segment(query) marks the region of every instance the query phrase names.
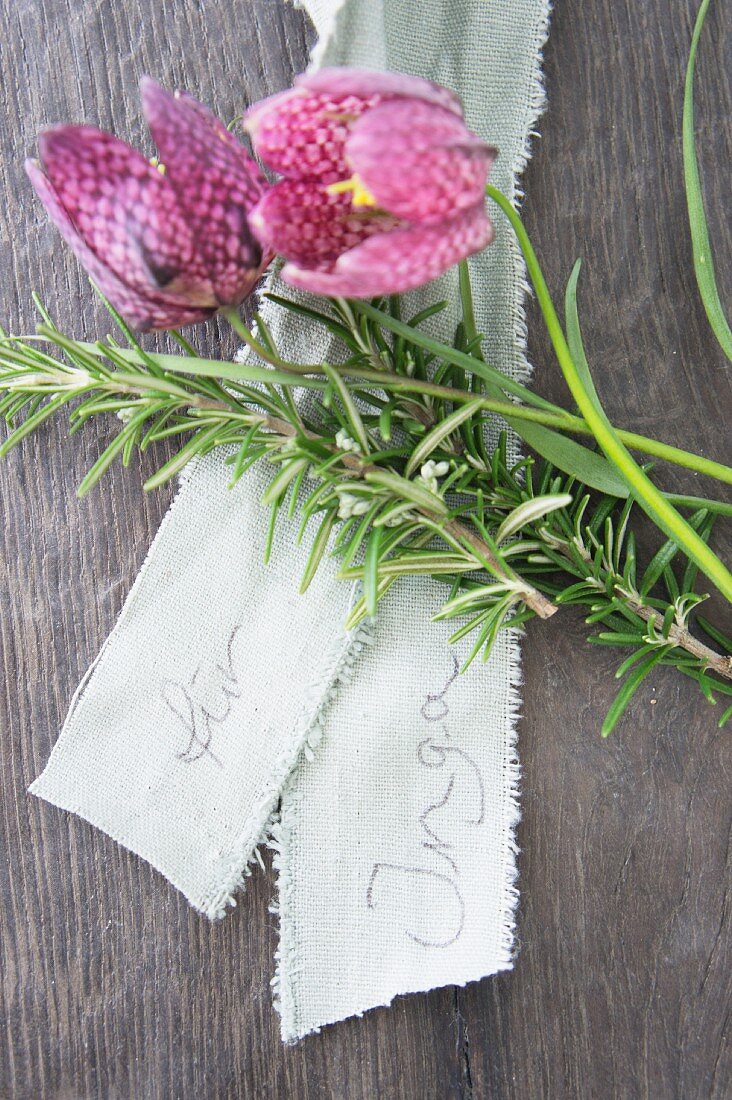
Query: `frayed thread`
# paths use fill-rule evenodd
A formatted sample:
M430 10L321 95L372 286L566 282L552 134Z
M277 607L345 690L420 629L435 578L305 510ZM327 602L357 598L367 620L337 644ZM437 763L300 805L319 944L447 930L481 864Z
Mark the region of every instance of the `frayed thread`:
M279 942L275 952L275 973L271 981L274 1007L280 1015L283 1041L290 1043L299 1038L295 1000L293 995L291 978L298 973L298 956L292 917L294 883L291 871L292 864L291 851L292 837L282 813L275 813L270 822L267 846L274 853L272 862L277 878L277 890L278 900L270 905L270 911L279 917ZM364 647L373 643L372 621L367 620L352 632L350 645L343 651L342 658L323 696L304 749L304 755L310 760L324 733L327 711L341 687L353 678L355 666ZM292 779L287 790L282 792L284 801L286 796L291 810L293 804ZM354 601L358 594L354 589Z
M511 193L509 197L515 207L519 208L525 196L522 184L522 177L531 158L533 143L540 135L536 127L547 106L547 99L543 75L543 52L548 38L552 7L552 0L544 0L541 6L536 31L532 68L529 80L528 100L524 122L524 140L512 167ZM514 298L511 308L511 312L517 357L512 374L515 379L523 383L529 382L533 373L533 368L528 359L528 329L524 302L527 295L533 294L533 289L527 278L527 269L516 235L510 234L509 249L517 278L514 282ZM509 436L509 448L515 462L521 454L518 439L512 431Z
M267 781L255 804L238 841L231 851L228 872L201 904L201 911L212 920L223 918L230 907L236 907L236 894L242 889L255 861L262 864L258 846L268 843L276 830L277 810L285 783L301 758L312 760L323 735L325 711L337 692L338 686L350 677L352 668L362 650L372 639L370 623L365 623L354 630L338 636L324 664L322 674L311 686L304 699L300 718L287 747L275 762Z
M516 952L516 917L519 900L517 827L520 820L520 785L521 773L518 754L518 722L520 717L522 676L520 642L521 630L511 630L509 647L508 734L503 769L506 796L504 826L502 902L499 951L494 973L512 968ZM274 853L273 864L278 877L279 900L269 908L280 918L280 942L275 954L276 972L271 982L275 1006L281 1015L283 1040L291 1043L301 1037L291 983L283 980L283 969L288 976L298 973L297 953L289 911L293 885L290 874L292 838L285 822L278 815L270 819L270 847ZM522 147L512 166L511 201L519 207L524 197L521 179L532 154L532 143L539 136L536 126L546 107L546 95L543 78L543 51L548 37L552 3L546 0L541 6L536 32ZM527 357L528 331L524 300L533 291L528 281L525 263L517 240L512 235L509 247L515 274L511 316L517 357L512 374L518 381L529 382L533 371ZM307 8L319 32L318 41L311 56L311 68L317 68L333 33L342 4L320 6L317 0L293 0L295 6ZM318 741L322 735L325 710L340 683L349 675L353 666L353 656L350 652L338 678L334 680L318 713ZM511 432L511 449L517 460L520 453L517 437Z
M499 951L495 969L496 973L513 967L516 954L516 918L520 896L517 884L519 872L518 867L518 856L520 851L517 841L517 828L521 818L520 797L521 771L518 752L518 725L521 715L522 696L521 689L523 683L521 649L520 640L524 631L517 629L508 631L509 664L508 713L508 733L503 768L503 786L505 794L504 817L504 838L502 860L502 892Z
M520 804L520 788L521 772L518 751L518 723L521 716L522 695L521 630L510 630L509 635L508 731L504 769L506 796L500 943L496 972L512 968L517 951L516 936L517 913L520 896L517 884L519 876L517 830L521 815ZM539 13L524 128L525 138L512 167L511 201L518 207L524 197L521 180L532 154L532 143L539 135L536 126L548 105L543 76L543 52L548 38L552 7L552 0L544 0ZM518 353L514 378L527 383L534 371L527 357L528 329L524 302L527 294L532 293L523 256L516 237L512 234L510 240L510 251L516 274L512 318L515 343ZM510 447L518 461L520 449L517 437L510 432Z

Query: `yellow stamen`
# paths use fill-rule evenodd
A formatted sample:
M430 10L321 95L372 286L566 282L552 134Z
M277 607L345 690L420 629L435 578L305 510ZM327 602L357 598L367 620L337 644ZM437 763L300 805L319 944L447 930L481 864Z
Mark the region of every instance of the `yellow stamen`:
M156 168L161 175L164 175L166 171L165 165L161 163L157 157L151 157L149 163L155 168Z
M352 205L357 208L360 207L373 207L377 206L377 200L372 194L363 184L356 173L350 179L339 181L326 187L326 191L331 194L339 194L352 193Z

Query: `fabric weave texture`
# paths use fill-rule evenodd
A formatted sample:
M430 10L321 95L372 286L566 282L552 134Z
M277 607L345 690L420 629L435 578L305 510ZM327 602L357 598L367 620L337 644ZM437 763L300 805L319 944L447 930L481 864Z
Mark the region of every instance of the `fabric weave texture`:
M268 841L276 853L281 930L274 989L285 1041L392 1000L397 994L472 981L511 966L514 937L518 768L515 743L520 661L517 636L503 631L490 661L455 675L465 651L447 644L448 627L429 620L444 598L444 587L425 578L395 586L373 625L348 636L342 627L353 594L327 564L304 597L296 595L308 548L295 545L296 523L279 529L270 564L262 565L266 521L260 503L268 471L256 469L230 492L224 456L216 453L190 467L113 632L78 691L56 748L31 792L83 817L153 864L205 915L222 917L243 883L258 844ZM401 71L435 80L462 96L468 126L500 151L490 179L516 200L533 127L544 105L539 61L550 15L546 0L304 0L319 35L312 64L347 64ZM522 304L525 286L522 261L504 220L494 211L496 242L470 261L477 321L488 360L514 378L527 378ZM267 304L263 312L286 356L304 362L333 358L333 350L320 332ZM458 314L457 275L452 274L410 296L408 308L446 297L455 304L433 323L433 333L451 340Z

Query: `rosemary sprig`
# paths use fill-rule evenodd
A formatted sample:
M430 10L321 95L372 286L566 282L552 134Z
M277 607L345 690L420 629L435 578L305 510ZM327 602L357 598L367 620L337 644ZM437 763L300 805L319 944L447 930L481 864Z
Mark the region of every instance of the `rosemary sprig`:
M316 528L302 583L307 587L326 556L336 555L343 579L361 581L364 595L351 612L351 624L372 613L391 586L404 576L431 575L449 584L446 601L435 617L462 620L452 638L472 637L468 660L488 659L499 632L573 604L596 630L590 641L629 649L619 671L625 681L602 730L609 733L641 683L657 664L669 664L694 680L711 703L732 692L732 665L720 633L712 628L713 649L692 630L702 596L695 590L699 570L671 538L665 541L640 575L631 523L636 501L628 489L597 495L580 476L565 473L546 460L509 463L505 433L492 448L486 443L497 405L508 405L507 421L515 408L485 375L471 314L468 285L462 280L464 314L451 354L424 345L421 316L395 326L380 323L385 315L394 321L394 305L336 302L330 314L309 313L341 341L346 359L341 368L323 364L294 372L279 356L268 334L257 342L269 364L215 364L194 355L162 356L147 352L121 322L127 346L110 339L88 346L57 331L46 312L38 337L3 337L0 347L0 410L14 429L0 449L2 455L64 406L71 408L72 431L94 416L117 413L119 429L80 485L80 493L90 490L118 454L125 462L160 439L176 440L177 450L145 484L150 489L174 476L191 458L223 445L229 448L233 485L257 460L268 459L276 469L265 496L274 524L284 512L302 514L301 537L312 521ZM732 506L716 500L668 496L677 506L691 512L688 522L698 539L707 547L715 517L732 514ZM312 390L306 406L295 408L291 394L302 385ZM282 300L281 305L302 312L302 306Z

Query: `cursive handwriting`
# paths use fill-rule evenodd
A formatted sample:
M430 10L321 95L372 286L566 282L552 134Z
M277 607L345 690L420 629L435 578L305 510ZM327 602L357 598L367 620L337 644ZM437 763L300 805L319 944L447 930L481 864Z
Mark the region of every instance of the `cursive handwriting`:
M418 818L421 834L420 847L441 861L440 870L424 866L412 866L380 861L373 865L366 892L367 908L388 908L403 926L404 934L414 942L426 947L445 948L456 942L462 933L465 921L465 903L460 882L459 854L450 838L456 826L481 826L485 816L485 794L482 774L476 763L463 749L451 744L452 737L444 721L451 711L445 698L459 671L458 660L452 655L453 667L441 690L428 693L419 713L427 723L441 723L440 734L423 738L416 747L416 759L420 766L429 769L446 769L446 784L439 798L425 806ZM428 888L433 907L432 918L425 910L416 916L408 905L403 913L401 900L411 898L421 887ZM427 927L423 930L416 930L415 919L421 918ZM435 926L441 931L434 935Z
M185 747L175 755L182 761L190 764L206 756L222 769L224 764L211 748L215 728L223 725L230 715L234 700L241 698L242 691L234 667L234 648L241 626L236 624L228 639L224 661L214 663L213 668L200 664L186 682L168 680L164 682L161 693L162 699L166 706L177 718L186 738Z

